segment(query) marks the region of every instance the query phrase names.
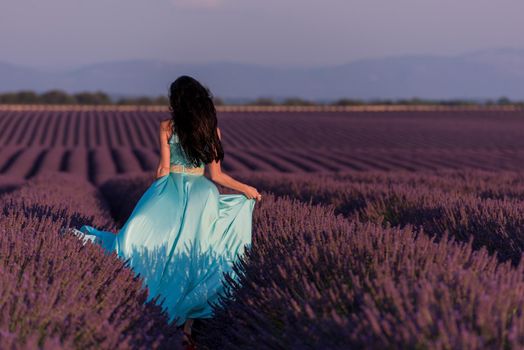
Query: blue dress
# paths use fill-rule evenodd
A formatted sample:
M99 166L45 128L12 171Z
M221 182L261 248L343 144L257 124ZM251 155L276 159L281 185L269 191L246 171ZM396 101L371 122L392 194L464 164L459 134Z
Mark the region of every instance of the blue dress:
M72 230L85 241L90 240L99 244L108 252L116 251L119 257L127 260L134 271L142 276L149 290L148 301L160 294L159 303L167 310L170 321L175 321L177 325L182 325L187 318L208 318L212 316L211 304L217 301L219 295L223 290L223 273L228 272L236 278L231 268L234 261L251 245L252 229L252 216L256 199L248 199L244 194L220 194L215 184L205 176L192 173L171 172L154 181L138 201L130 216L117 233L102 231L87 225ZM188 161L175 133L169 138L171 165L189 165Z

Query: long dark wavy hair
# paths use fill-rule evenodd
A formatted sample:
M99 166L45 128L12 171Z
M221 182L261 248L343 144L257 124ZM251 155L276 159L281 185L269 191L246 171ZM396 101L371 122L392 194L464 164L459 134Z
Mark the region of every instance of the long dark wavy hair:
M173 133L178 134L179 141L190 163L197 167L200 161L206 164L210 163L214 160L218 161L224 159L224 151L216 129L217 127L217 117L212 95L209 89L201 84L195 79L186 75L178 77L170 86L169 95L170 111L172 118Z

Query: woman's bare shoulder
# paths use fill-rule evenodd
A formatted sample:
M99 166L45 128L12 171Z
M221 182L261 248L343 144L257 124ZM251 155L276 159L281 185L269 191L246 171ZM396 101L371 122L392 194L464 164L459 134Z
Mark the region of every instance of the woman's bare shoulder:
M168 120L163 120L160 122L160 126L162 130L166 131L170 131L171 129L172 124L172 120L170 119L166 119Z

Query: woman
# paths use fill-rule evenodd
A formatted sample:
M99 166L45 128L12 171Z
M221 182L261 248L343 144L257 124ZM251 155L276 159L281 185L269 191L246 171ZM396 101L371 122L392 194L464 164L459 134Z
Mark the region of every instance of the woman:
M161 121L159 131L160 159L156 173L156 179L141 197L127 221L116 234L85 225L74 232L83 238L96 242L109 252L116 251L121 258L130 259L130 266L144 278L144 282L149 288L149 300L158 295L172 320L176 321L177 326L184 324L184 332L189 342L193 318L211 318L212 310L210 304L214 303L223 289L223 273L228 272L235 277L231 268L234 260L251 244L252 217L255 201L262 198L255 188L238 181L223 172L220 163L224 157L214 104L209 90L189 76L181 76L171 84L169 98L172 119ZM241 194L220 194L214 182L243 193ZM206 164L211 181L204 176Z

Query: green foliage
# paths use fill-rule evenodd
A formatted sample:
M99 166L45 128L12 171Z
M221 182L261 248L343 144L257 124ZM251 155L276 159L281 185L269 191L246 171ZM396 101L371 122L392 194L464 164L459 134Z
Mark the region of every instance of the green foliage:
M261 97L256 99L250 103L248 104L262 106L267 106L276 105L276 103L273 99L264 97Z
M497 104L502 105L506 105L511 104L510 98L509 100L507 97L501 97L497 100Z
M282 104L282 105L289 106L300 106L314 105L318 104L312 101L306 100L296 97L291 97L293 98L288 98L283 101Z
M101 91L89 92L87 91L70 94L62 90L54 89L40 94L29 90L23 90L16 92L11 92L0 94L0 104L38 104L85 105L109 105L113 104L126 105L168 105L169 102L166 96L151 97L143 96L122 98L114 102L109 95Z
M218 97L214 97L213 100L215 105L223 105L225 104L223 100L224 99L222 99Z
M40 97L41 102L45 104L74 104L76 103L76 99L72 96L65 92L61 90L51 90L42 94Z
M73 104L86 105L134 105L157 106L168 106L169 102L168 98L162 95L157 97L145 96L123 97L113 100L109 95L102 91L88 92L88 91L71 94L59 89L53 89L40 94L29 90L22 90L15 92L0 93L0 104L62 104L69 105ZM324 105L337 106L395 105L406 105L410 106L429 105L452 106L489 106L500 105L507 106L524 107L524 101L511 100L503 96L497 99L487 99L483 101L469 99L426 99L417 97L394 99L387 99L375 98L366 100L355 98L340 98L332 101L326 102L305 99L298 97L290 97L280 100L276 100L269 97L259 97L244 104L258 106L320 106ZM216 97L212 97L215 105L220 106L228 104L237 104L229 101L226 103L222 98Z
M95 105L111 104L111 99L106 93L99 91L93 93L89 92L83 92L75 94L74 97L76 101L78 104Z
M0 94L0 103L5 104L14 104L18 103L27 104L33 104L39 102L39 96L35 92L31 91L20 91L16 92Z
M335 100L332 104L338 106L349 106L362 105L366 104L363 100L359 99L342 98L342 99Z

